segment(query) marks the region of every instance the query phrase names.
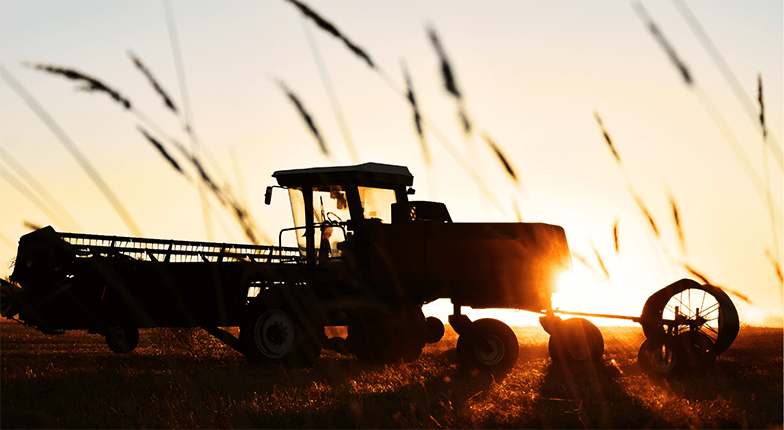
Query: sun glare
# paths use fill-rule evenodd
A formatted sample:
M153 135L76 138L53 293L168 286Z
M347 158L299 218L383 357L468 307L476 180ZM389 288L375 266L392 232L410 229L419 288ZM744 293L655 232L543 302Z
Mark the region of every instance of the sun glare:
M573 271L561 274L557 283L557 292L552 295L553 309L565 311L636 317L640 315L644 301L642 301L631 292L607 280L600 279L586 267L581 265L575 265ZM590 317L589 319L598 325L637 325L628 319L602 318ZM570 317L563 314L563 318Z

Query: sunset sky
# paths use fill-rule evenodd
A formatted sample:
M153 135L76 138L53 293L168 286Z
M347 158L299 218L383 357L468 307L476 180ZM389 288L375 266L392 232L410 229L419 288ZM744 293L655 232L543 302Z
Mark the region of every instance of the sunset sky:
M141 127L160 140L191 177L197 175L169 138L191 149L194 143L182 126L187 119L199 141L196 145L211 176L245 202L258 226L273 240L292 222L285 193L276 193L271 206L265 206L263 194L274 170L371 161L408 166L415 177L416 199L444 201L455 221L517 222L545 222L564 226L574 255L574 282L557 297L563 309L637 315L649 294L689 274L686 264L719 285L748 297L748 303L733 295L745 322L759 323L766 312L782 311L782 287L772 262L782 256L782 107L784 75L784 4L780 1L409 1L316 1L307 3L373 60L375 69L285 1L107 1L1 1L0 8L0 109L0 276L10 275L19 237L29 231L26 222L59 230L118 235L133 234L69 150L19 94L29 94L77 148L125 208L145 237L242 242L246 240L229 213L212 197L209 228L205 224L199 192L171 166L137 129ZM78 91L83 85L33 68L38 64L69 68L98 79L132 102L130 111L104 93ZM433 161L429 168L424 161L407 99L403 63L410 75ZM427 35L433 28L451 64L461 97L459 102L445 90L437 52ZM297 95L314 120L331 154L326 158L280 82ZM178 115L170 111L128 54L139 57L178 107ZM42 210L31 195L53 205L32 188L28 175L65 209ZM765 150L759 119L758 76L762 81L769 150ZM486 134L499 146L518 176L514 182L484 138ZM680 244L669 198L676 201L685 244ZM470 136L463 133L457 116L461 108L474 125ZM594 116L598 113L621 161L617 163ZM648 30L647 18L654 21L671 52ZM658 227L658 237L634 197L641 200ZM689 70L690 85L672 60L674 56ZM739 87L713 59L718 52ZM506 322L519 322L517 314L504 313ZM617 220L619 247L616 253L613 229ZM176 55L182 59L182 77L178 77ZM696 21L708 39L692 31Z

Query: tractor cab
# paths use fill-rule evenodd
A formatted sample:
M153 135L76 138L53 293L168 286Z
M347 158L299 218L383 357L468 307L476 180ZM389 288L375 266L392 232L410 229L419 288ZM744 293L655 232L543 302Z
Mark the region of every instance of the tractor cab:
M341 257L345 253L366 241L362 237L367 225L400 223L413 220L407 196L415 191L411 187L414 178L407 167L375 163L365 163L353 166L325 167L276 171L272 176L277 179L278 186L288 190L294 226L281 231L279 241L286 234L296 234L297 243L309 266L313 267ZM270 202L272 187L267 187L266 202Z

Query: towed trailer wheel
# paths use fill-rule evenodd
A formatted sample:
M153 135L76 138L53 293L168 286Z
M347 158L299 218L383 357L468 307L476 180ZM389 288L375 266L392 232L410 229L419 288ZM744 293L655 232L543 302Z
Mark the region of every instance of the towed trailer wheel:
M645 303L640 321L647 340L640 349L638 356L643 370L650 370L650 359L667 361L670 365L654 368L654 374L665 376L672 376L682 373L686 370L696 370L705 369L711 365L717 356L729 348L739 331L739 320L736 308L727 294L719 288L708 285L702 285L692 280L682 279L653 294ZM651 349L657 352L653 358L649 357ZM662 357L676 355L666 360Z
M554 363L571 366L600 363L604 350L603 336L597 326L585 318L571 318L555 325L551 333L548 346L551 357Z
M137 327L133 326L112 326L105 336L108 347L115 353L128 353L134 350L138 344L139 340L139 331Z
M485 318L472 322L469 330L460 336L456 345L458 360L462 369L471 374L489 373L496 377L502 377L509 373L516 363L519 355L519 347L517 338L511 328L503 322L495 319Z
M309 334L304 325L298 322L286 311L279 309L264 309L257 307L251 314L249 320L240 327L240 340L243 351L249 361L256 363L271 360L279 361L287 365L312 366L320 354L321 348L320 344L311 340Z

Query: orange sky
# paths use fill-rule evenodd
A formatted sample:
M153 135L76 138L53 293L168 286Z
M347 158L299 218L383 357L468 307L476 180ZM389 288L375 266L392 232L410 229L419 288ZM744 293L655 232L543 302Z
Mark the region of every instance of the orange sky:
M757 112L757 77L762 76L769 138L782 147L783 17L780 1L686 2L740 84L741 100L685 19L677 3L642 3L695 81L689 87L630 2L501 1L489 2L322 2L311 5L372 58L378 67L375 71L338 41L306 20L287 2L175 2L172 8L184 71L190 121L209 160L209 173L244 199L256 221L272 238L291 222L284 195L278 193L272 206L263 206L263 191L277 169L353 163L327 88L332 88L359 160L407 165L415 176L416 198L445 201L454 221L516 221L516 205L525 221L541 221L565 226L572 250L588 264L575 259L575 275L583 289L563 296L563 307L586 306L579 310L637 315L647 295L688 274L681 266L685 262L719 284L748 296L756 309L782 311L781 285L766 252L782 258L782 172L771 151L764 152ZM112 189L145 236L200 240L244 241L239 228L213 198L210 228L206 229L198 192L172 169L136 129L140 125L167 143L159 128L190 148L180 116L169 111L128 57L129 50L141 58L182 111L184 105L163 4L159 2L4 2L0 2L0 63L37 100ZM0 275L10 274L17 239L27 231L24 222L101 234L128 235L132 233L59 140L4 79L0 84L0 147L15 161L0 161ZM104 94L81 92L73 82L25 66L26 62L70 67L97 78L132 101L135 112L128 112ZM436 29L453 68L474 133L465 137L457 121L458 104L444 89L437 56L426 34L428 25ZM434 160L430 171L424 163L404 93L403 60L410 72L419 105L427 117L426 136ZM75 222L53 220L14 184L25 181L14 165L21 165L67 212ZM333 155L325 158L298 113L277 84L280 79L299 96L314 119ZM521 182L512 182L481 135L491 135L515 168ZM687 247L681 248L672 216L669 193L677 202ZM616 163L593 116L598 112L623 162ZM656 238L629 189L643 201L660 231ZM465 170L468 165L492 192L492 202ZM775 216L772 223L767 200L766 164ZM748 310L741 316L752 323L762 315ZM615 251L613 227L617 219L620 249ZM610 277L604 276L595 253L600 255Z

